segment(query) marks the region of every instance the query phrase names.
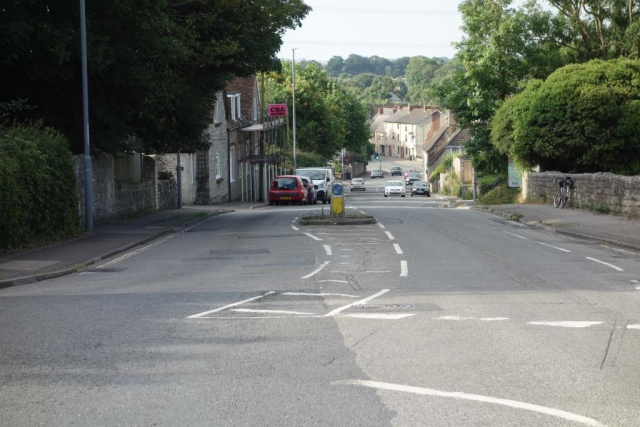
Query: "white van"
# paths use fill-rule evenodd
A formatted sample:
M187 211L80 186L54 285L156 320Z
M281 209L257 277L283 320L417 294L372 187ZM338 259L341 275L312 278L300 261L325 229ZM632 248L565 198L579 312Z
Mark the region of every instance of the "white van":
M331 187L335 179L331 168L318 168L310 167L308 168L300 168L295 170L295 174L299 176L308 176L312 181L317 190L317 199L322 200L323 204L329 203L331 199Z

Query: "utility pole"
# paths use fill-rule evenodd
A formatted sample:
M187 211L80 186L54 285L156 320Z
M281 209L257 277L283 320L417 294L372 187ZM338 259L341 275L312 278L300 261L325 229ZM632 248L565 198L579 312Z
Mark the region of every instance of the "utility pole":
M297 168L296 149L296 119L295 96L295 51L297 48L292 49L293 54L292 69L292 87L293 109L293 159L294 173Z
M344 163L344 146L341 151L341 179L343 182L345 178Z
M177 153L177 161L176 172L177 182L178 204L178 209L182 209L182 186L181 173L182 171L180 155L180 150L178 150Z
M88 108L88 83L87 60L86 22L85 0L80 0L81 41L82 84L83 102L83 118L84 140L84 176L85 210L86 229L93 232L94 226L93 202L92 191L92 170L90 150L90 141Z

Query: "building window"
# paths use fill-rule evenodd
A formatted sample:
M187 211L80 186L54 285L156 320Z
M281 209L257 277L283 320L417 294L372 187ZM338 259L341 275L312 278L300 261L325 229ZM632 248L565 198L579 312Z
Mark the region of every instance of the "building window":
M257 97L254 96L253 99L253 107L252 105L253 111L253 120L256 121L258 120L258 106Z
M230 182L234 182L235 181L234 172L234 157L235 147L231 147L230 149L229 156L229 168L230 178Z
M240 103L240 94L228 94L227 97L229 98L231 110L231 118L232 120L236 120L237 118L241 118Z
M220 156L218 151L215 156L215 161L216 159L215 165L216 163L216 179L221 179L221 161Z
M238 118L242 118L241 103L241 95L239 94L238 93L236 97L237 107L237 114Z
M215 124L219 124L222 123L222 116L223 118L222 109L222 103L220 97L220 95L217 95L216 98L214 110L214 120Z

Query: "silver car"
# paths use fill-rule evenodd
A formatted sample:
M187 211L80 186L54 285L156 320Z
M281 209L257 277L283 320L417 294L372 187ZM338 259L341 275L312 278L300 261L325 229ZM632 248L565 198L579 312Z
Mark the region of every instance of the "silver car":
M365 181L361 178L354 178L353 180L352 178L350 185L350 189L351 191L358 190L366 191L365 185Z
M394 195L398 195L405 198L405 192L406 192L404 184L400 181L388 181L384 188L384 197L392 196Z
M375 169L371 171L371 179L378 178L384 178L384 175L382 171L378 169Z

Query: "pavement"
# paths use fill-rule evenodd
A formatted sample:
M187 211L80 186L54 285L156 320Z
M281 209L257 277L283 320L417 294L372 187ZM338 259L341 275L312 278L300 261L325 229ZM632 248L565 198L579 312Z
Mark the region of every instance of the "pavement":
M95 227L93 232L89 232L79 237L20 252L13 253L0 257L0 288L31 283L61 276L88 268L104 259L148 243L172 233L178 232L212 215L229 212L256 209L266 205L255 203L242 203L238 202L206 206L188 206L181 210L170 210L150 213L132 218L100 224Z
M599 214L584 210L567 208L557 209L551 205L533 204L522 204L518 205L497 205L477 208L481 211L501 216L508 219L515 220L528 226L541 228L560 234L593 241L637 251L640 251L640 220L608 214Z

